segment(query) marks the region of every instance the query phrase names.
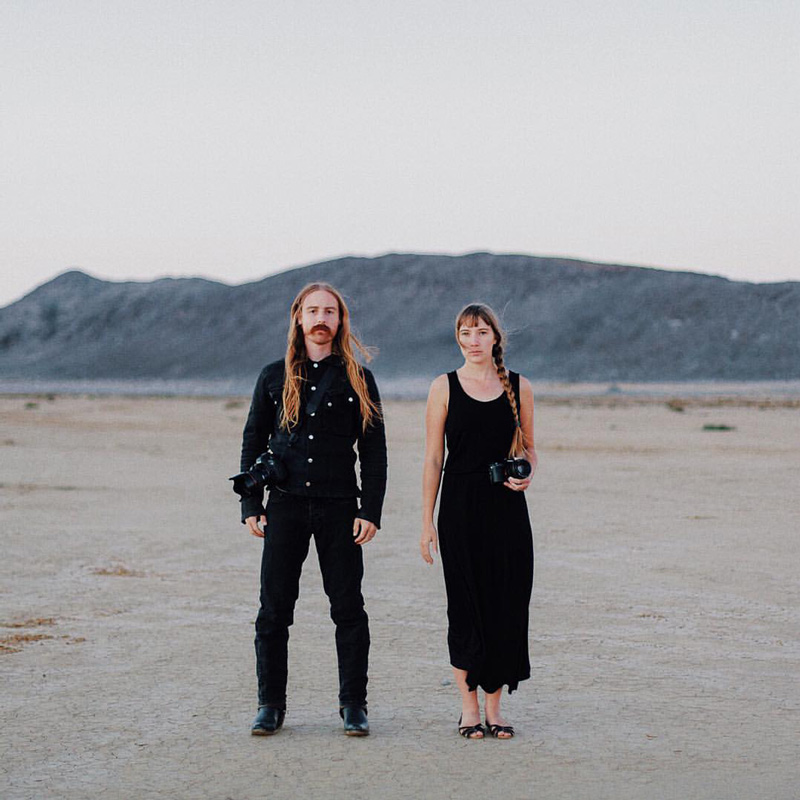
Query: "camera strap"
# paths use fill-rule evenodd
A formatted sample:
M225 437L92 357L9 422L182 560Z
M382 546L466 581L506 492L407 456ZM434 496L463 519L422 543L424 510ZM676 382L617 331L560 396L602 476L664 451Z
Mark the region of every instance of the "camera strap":
M324 374L316 384L315 389L306 406L306 414L313 416L319 407L324 397L325 393L332 385L338 371L335 366L331 365L325 367Z

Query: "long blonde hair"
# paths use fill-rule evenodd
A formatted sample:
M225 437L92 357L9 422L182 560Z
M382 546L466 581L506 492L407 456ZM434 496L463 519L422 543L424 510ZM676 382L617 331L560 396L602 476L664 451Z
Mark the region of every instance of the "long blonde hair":
M521 424L520 414L516 397L511 384L509 375L504 363L504 349L506 342L506 336L497 316L491 307L482 303L474 303L466 305L457 316L455 324L456 338L459 342L459 332L462 326L474 327L480 320L491 328L495 336L496 340L492 350L492 357L499 377L516 422L516 426L509 452L509 457L523 456L526 448L525 439Z
M359 400L363 431L381 416L381 410L370 397L362 366L355 360L354 347L368 363L372 358L371 348L365 347L351 331L349 310L340 292L328 283L312 282L303 287L292 302L285 360L285 374L282 397L281 426L288 430L297 425L299 421L303 378L302 365L308 360L301 320L303 301L312 292L322 290L328 292L336 298L339 311L340 324L332 344L332 352L340 356L345 366L348 379Z

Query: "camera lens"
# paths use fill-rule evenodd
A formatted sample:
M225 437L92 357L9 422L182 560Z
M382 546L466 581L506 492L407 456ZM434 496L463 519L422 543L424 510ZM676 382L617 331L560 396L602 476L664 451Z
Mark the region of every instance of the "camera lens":
M509 469L509 476L518 479L525 479L530 475L532 470L531 465L526 459L514 459Z
M245 472L237 475L232 478L233 484L233 491L243 497L248 497L254 495L259 487L259 483L250 472Z

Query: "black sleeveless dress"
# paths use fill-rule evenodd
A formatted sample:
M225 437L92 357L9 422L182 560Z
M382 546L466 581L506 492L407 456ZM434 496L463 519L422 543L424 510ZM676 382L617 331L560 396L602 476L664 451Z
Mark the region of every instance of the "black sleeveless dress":
M449 375L449 401L445 432L448 453L444 471L438 520L439 540L448 605L448 645L452 667L466 670L469 689L480 687L490 694L506 685L512 693L521 681L530 677L528 646L528 613L533 581L533 556L532 533L524 494L490 482L488 464L507 458L515 428L515 419L506 395L484 403L465 394L455 371ZM511 383L519 405L519 374L510 371Z

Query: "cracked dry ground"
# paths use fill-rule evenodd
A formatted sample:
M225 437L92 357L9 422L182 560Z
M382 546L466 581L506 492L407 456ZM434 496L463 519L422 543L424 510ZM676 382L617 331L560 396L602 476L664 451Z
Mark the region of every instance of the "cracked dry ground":
M511 742L467 742L455 734L458 704L447 661L444 595L440 567L426 568L418 554L423 405L389 402L390 485L383 528L366 552L365 592L372 630L370 701L371 736L362 740L343 737L337 713L333 633L312 547L306 566L290 644L290 698L285 730L268 740L248 735L255 706L251 628L257 604L259 544L241 527L227 477L235 471L246 403L221 399L0 397L0 505L3 557L0 567L0 709L0 795L4 798L255 798L259 797L438 798L481 796L512 798L797 798L799 644L795 491L800 473L798 409L740 404L666 403L541 402L536 417L541 466L528 496L536 539L536 582L531 611L532 679L504 702L519 735Z

